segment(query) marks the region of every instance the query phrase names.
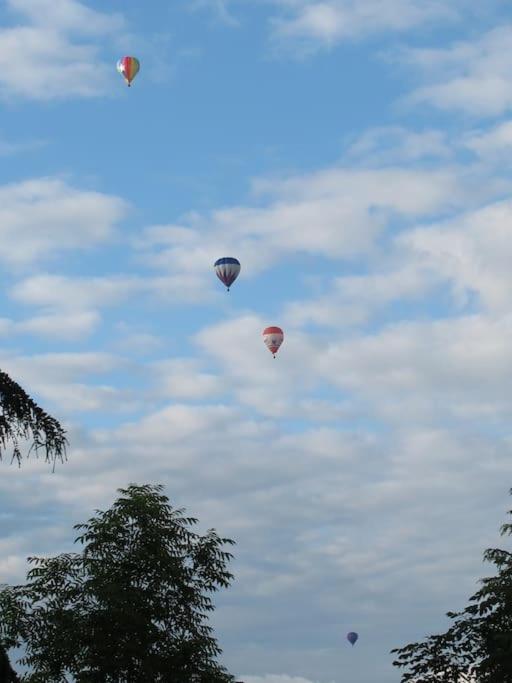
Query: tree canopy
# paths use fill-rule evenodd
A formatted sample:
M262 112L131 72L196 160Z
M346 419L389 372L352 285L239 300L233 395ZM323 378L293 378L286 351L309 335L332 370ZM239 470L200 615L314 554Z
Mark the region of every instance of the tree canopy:
M66 456L67 434L58 421L47 413L13 380L4 372L0 370L0 460L9 443L13 445L12 459L21 463L21 456L20 439L32 441L29 452L34 449L36 454L42 449L45 454L45 460L54 463L58 460L62 461Z
M28 558L33 567L28 573L26 585L6 587L0 592L0 607L3 617L1 637L7 647L24 646L27 654L20 662L31 669L23 680L32 683L60 683L71 679L81 683L141 683L154 682L193 683L230 683L235 680L216 660L221 651L207 622L208 613L214 609L210 594L222 587L228 587L233 577L226 567L232 556L222 548L233 540L219 537L212 528L202 536L188 528L197 522L196 518L184 517L182 509L173 509L159 485L133 485L119 490L120 496L110 509L74 527L82 533L74 540L83 546L81 553L69 553L50 558Z
M469 599L470 604L461 613L448 612L447 616L454 621L452 625L443 635L433 635L418 643L413 643L391 652L399 654L397 660L392 663L396 666L409 668L402 675L402 683L508 683L512 683L512 553L498 549L486 549L484 559L497 567L497 575L481 579L482 588ZM506 523L501 528L501 536L512 534L512 524ZM507 513L512 515L512 510Z
M12 445L12 459L21 464L22 454L19 440L32 441L28 454L33 450L37 456L40 450L44 451L46 461L55 464L57 460L63 461L66 457L67 440L65 431L59 422L43 410L7 373L0 371L0 461L9 444ZM1 638L3 622L3 615L0 611L0 683L16 683L18 679L10 664L8 656Z

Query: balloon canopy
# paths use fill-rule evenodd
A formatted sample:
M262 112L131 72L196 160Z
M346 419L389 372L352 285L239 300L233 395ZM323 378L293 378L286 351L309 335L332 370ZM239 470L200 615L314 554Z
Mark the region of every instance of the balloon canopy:
M134 79L140 68L140 64L137 58L130 56L125 56L120 59L117 63L117 70L124 78L128 86L130 86L133 79Z
M239 274L241 266L239 261L235 258L231 257L222 257L217 260L214 265L215 271L217 276L227 288L228 291L233 282L235 281Z
M347 635L347 639L352 645L353 646L358 639L358 634L354 632L349 632Z
M282 343L284 338L284 334L281 328L275 326L271 326L264 329L263 334L264 342L271 353L273 354L274 358Z

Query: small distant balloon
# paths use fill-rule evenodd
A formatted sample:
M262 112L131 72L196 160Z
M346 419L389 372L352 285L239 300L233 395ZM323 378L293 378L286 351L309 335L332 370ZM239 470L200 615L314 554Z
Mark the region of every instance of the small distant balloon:
M359 635L355 632L349 632L347 635L347 639L352 645L353 646L358 639Z
M128 86L130 87L133 80L137 74L140 68L140 64L137 58L130 56L125 56L120 59L117 63L117 70L124 78Z
M214 265L215 271L217 276L223 283L227 287L227 291L229 291L230 287L238 276L241 268L240 262L236 258L230 257L222 257L217 260Z
M282 343L284 338L284 334L281 328L275 326L271 326L264 329L263 334L264 342L271 353L273 354L274 358Z

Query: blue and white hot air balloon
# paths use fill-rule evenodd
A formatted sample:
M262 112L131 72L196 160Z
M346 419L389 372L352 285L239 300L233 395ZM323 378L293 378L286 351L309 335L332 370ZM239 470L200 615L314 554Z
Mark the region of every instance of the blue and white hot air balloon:
M224 257L217 260L214 265L215 271L217 276L227 288L227 292L238 276L241 268L240 262L236 258L230 257Z

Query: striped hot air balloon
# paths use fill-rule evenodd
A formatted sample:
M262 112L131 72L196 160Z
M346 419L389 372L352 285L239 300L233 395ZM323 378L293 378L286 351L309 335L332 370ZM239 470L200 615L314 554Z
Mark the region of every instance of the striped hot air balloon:
M240 262L236 258L230 257L224 257L217 260L214 265L215 271L217 276L223 283L227 287L227 291L238 276L241 268Z
M282 343L284 338L284 334L281 328L275 326L271 326L264 329L263 334L264 342L271 353L273 354L274 358Z
M125 56L120 59L117 63L117 70L124 78L129 88L133 79L134 79L140 68L140 64L137 58L130 56Z

